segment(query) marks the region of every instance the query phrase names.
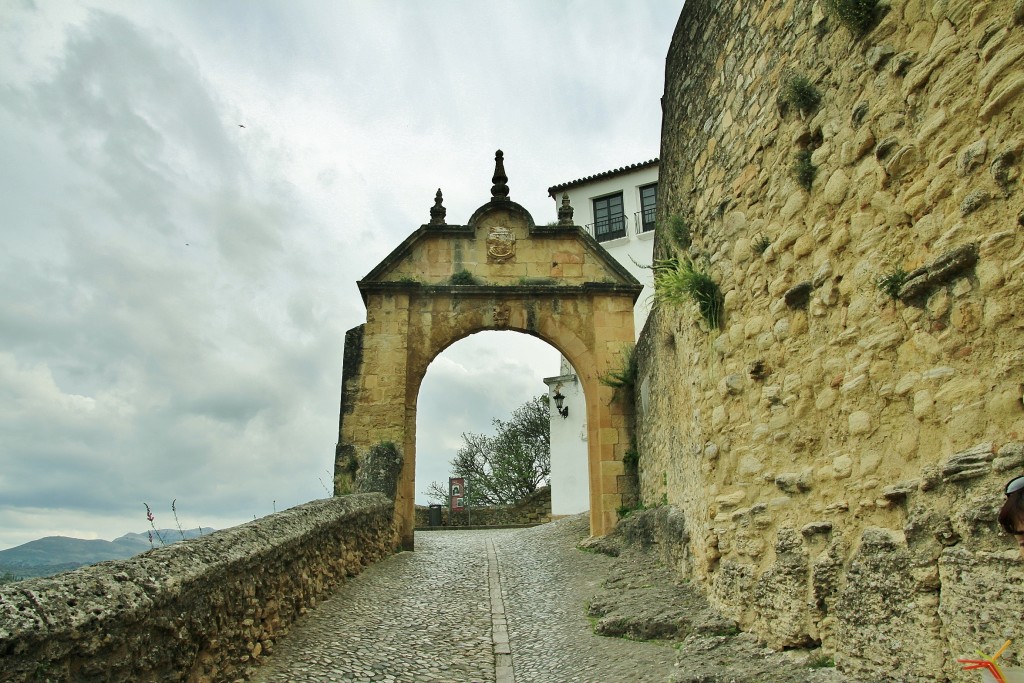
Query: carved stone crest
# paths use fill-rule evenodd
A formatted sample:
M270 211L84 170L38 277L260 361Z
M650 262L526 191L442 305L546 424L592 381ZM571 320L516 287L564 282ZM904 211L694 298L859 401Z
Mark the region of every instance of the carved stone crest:
M509 228L501 226L497 226L489 228L489 234L487 238L487 253L490 261L503 262L515 258L516 240L514 233Z
M502 303L494 306L493 311L493 321L496 326L501 327L507 326L509 322L511 310L509 305Z

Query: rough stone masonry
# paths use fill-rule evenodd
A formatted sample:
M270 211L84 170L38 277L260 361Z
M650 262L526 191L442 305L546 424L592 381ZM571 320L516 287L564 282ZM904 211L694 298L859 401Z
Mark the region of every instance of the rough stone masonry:
M664 501L682 511L686 531L662 542L678 573L701 581L715 605L776 648L820 642L842 669L870 680L937 681L977 679L959 670L954 658L1015 640L1004 661L1024 664L1024 564L995 522L1005 480L1024 471L1024 230L1024 1L898 0L882 4L863 35L840 24L824 3L687 0L667 57L658 221L681 215L690 229L689 246L659 230L655 248L658 258L687 255L706 268L723 293L722 330L709 330L693 306L657 306L640 338L636 402L640 486L647 506ZM821 102L807 107L789 94L798 75L814 86Z
M183 681L209 683L243 680L301 615L365 566L390 556L394 550L393 503L378 492L313 501L236 527L150 551L129 559L101 563L51 577L23 581L0 587L0 681L98 682Z

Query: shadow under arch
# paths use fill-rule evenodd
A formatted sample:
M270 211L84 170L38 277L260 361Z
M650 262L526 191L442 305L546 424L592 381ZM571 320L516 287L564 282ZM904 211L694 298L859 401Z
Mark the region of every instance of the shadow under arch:
M613 528L621 498L618 479L624 474L622 459L628 447L627 414L632 407L614 399L613 391L599 383L599 377L618 365L622 346L634 343L633 306L643 286L583 230L571 222L571 208L564 202L558 226L537 226L526 209L509 200L501 151L497 153L491 200L476 211L467 225L446 225L439 189L429 224L421 226L358 283L367 311L367 322L347 335L339 431L335 467L335 495L351 491L353 473L373 445L386 440L397 444L404 456L394 493L396 530L402 547L413 548L415 483L416 409L419 389L430 363L447 347L473 333L490 330L515 331L535 336L559 350L577 370L587 406L591 534L603 535Z

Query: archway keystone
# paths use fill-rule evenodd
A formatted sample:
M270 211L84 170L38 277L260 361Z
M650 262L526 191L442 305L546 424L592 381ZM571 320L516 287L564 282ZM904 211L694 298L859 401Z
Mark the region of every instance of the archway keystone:
M487 330L512 330L536 336L558 349L576 368L586 400L590 494L590 523L592 535L604 535L614 526L621 499L619 484L624 472L622 459L629 445L626 402L614 400L614 392L597 379L621 363L622 348L634 342L633 306L643 286L561 210L558 226L537 226L526 209L509 199L501 150L497 152L491 200L479 208L465 225L447 225L439 189L429 223L421 226L358 283L367 311L366 323L347 333L343 372L341 414L335 468L335 496L350 492L355 471L366 464L366 455L380 442L393 442L404 456L395 499L396 528L403 548L413 548L415 483L416 407L420 386L429 364L445 348L470 334Z

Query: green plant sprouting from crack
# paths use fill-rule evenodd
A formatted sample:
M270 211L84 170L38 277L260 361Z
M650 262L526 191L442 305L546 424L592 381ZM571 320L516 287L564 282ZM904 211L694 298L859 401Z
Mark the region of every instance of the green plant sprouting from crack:
M796 155L792 168L794 176L798 184L807 191L810 191L817 173L817 169L813 164L811 160L812 153L810 149L802 149Z
M898 298L900 290L906 281L908 276L907 272L901 268L897 268L891 272L876 278L875 283L878 289L894 300Z
M719 329L722 309L722 295L717 284L704 269L696 265L691 258L672 258L655 261L652 267L654 273L655 301L673 305L679 305L687 301L691 301L697 304L701 316L711 329Z
M474 285L478 284L477 279L467 270L464 269L457 272L453 273L449 280L450 285Z
M686 220L682 216L677 214L668 219L668 232L674 244L680 249L684 250L690 247L692 239L690 228Z
M792 73L787 76L783 86L783 98L803 115L809 114L817 108L821 101L821 93L808 77L799 73Z
M862 36L871 28L875 21L878 8L878 0L826 0L825 5L827 13L834 17L856 37Z
M807 667L812 669L829 668L835 667L835 663L833 657L822 654L808 660Z
M638 359L633 345L623 345L620 356L620 365L599 376L600 383L617 391L621 389L626 391L628 395L632 395L636 379Z

